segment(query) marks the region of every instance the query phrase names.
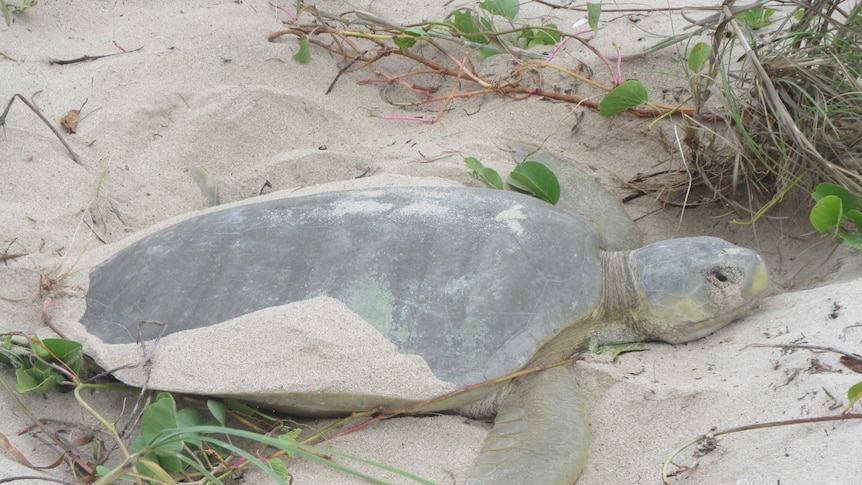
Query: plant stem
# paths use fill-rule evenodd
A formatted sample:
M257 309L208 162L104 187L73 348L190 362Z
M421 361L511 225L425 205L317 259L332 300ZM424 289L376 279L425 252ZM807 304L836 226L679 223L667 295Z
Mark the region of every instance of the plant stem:
M86 410L100 422L114 439L124 457L128 460L130 455L122 439L117 432L116 427L110 422L103 417L82 398L80 394L80 389L98 389L103 386L96 384L80 384L74 388L74 394L80 406Z

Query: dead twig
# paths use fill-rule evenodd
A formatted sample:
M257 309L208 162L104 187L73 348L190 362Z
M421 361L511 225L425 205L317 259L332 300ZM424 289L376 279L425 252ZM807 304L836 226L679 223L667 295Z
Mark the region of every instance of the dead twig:
M51 65L67 65L91 61L108 57L116 56L139 51L143 49L143 46L138 48L130 50L123 50L120 52L102 55L86 55L72 59L49 59L48 63Z
M804 344L752 344L745 347L764 347L771 348L794 349L803 349L815 351L833 352L851 359L862 361L862 356L849 352L848 352L832 347Z
M2 262L8 266L8 261L14 259L28 255L28 253L14 253L10 254L9 250L14 243L18 239L14 237L7 246L2 255L0 255L0 262Z
M669 455L663 464L662 473L663 484L670 484L669 477L670 477L669 468L671 461L685 449L691 446L706 440L713 440L718 436L752 430L784 426L800 424L805 424L862 419L862 414L857 414L845 413L845 414L794 419L751 424L714 432L702 435L677 448L671 455Z
M412 91L421 90L423 99L415 102L397 103L397 107L416 106L439 103L444 106L436 111L435 122L453 100L495 94L518 100L534 96L570 103L598 110L598 101L588 97L577 96L558 89L523 85L522 72L526 69L553 69L586 83L604 92L613 89L577 73L551 63L549 59L529 60L518 58L512 72L496 81L487 80L476 71L468 52L460 59L437 44L438 38L455 41L464 40L454 36L430 33L427 42L452 63L451 67L443 64L411 49L405 50L391 44L401 33L403 26L394 27L376 23L366 31L346 30L332 24L337 20L347 25L354 25L349 19L337 18L324 18L318 13L312 13L317 22L305 23L292 22L286 29L271 33L267 39L272 42L285 35L293 36L343 58L347 65L339 71L336 80L345 72L366 68L386 57L393 56L406 58L429 69L425 70L411 70L404 74L393 76L381 75L382 69L370 69L383 79L365 79L357 82L363 84L387 82L402 84ZM706 121L716 121L723 120L722 116L710 113L697 113L694 109L651 103L650 105L627 110L633 116L654 118L660 116L685 114ZM454 79L454 89L443 96L430 97L431 91L416 84L406 83L405 78L418 75L437 75ZM565 33L567 39L574 39L600 57L600 53L585 39ZM478 90L461 90L462 81L469 81L478 85ZM395 117L426 122L434 122L424 118ZM362 48L356 44L361 41L371 45Z
M11 98L2 114L0 114L0 126L5 127L6 125L6 117L15 99L19 99L39 117L43 122L56 136L67 150L74 161L80 165L82 164L79 157L65 140L62 135L41 112L41 111L21 94L15 93Z

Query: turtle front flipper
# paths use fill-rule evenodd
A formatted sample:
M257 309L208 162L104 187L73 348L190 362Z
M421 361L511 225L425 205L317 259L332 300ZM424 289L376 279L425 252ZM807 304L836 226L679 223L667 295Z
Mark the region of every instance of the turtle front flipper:
M502 402L493 427L484 445L468 480L468 485L533 483L572 485L582 472L588 451L588 431L582 397L571 371L563 367L556 367L525 376L522 381L514 384L509 394Z

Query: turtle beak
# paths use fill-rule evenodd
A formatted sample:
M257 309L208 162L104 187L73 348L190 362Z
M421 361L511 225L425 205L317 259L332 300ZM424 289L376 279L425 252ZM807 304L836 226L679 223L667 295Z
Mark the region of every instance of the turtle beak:
M769 275L766 266L761 257L757 255L758 261L750 273L746 275L746 277L741 294L742 298L747 301L753 300L759 297L761 293L765 290L769 283Z

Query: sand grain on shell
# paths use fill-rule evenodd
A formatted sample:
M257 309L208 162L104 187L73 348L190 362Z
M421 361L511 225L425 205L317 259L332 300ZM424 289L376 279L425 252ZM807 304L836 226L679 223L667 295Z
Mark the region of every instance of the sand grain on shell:
M183 391L191 393L246 396L285 393L324 396L328 394L360 394L409 399L426 399L453 390L451 385L437 379L421 356L400 354L397 347L338 300L326 297L313 299L265 309L209 327L173 333L159 340L152 355L152 366L119 371L116 376L133 385L143 385L146 371L150 371L149 386L154 389ZM142 352L137 344L99 345L94 357L103 368L115 368L139 362ZM152 348L154 341L146 343ZM77 325L70 322L64 326Z

